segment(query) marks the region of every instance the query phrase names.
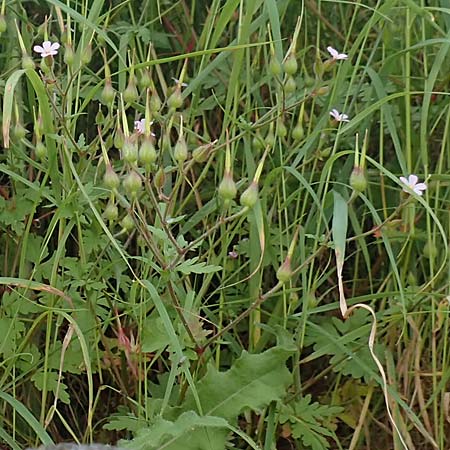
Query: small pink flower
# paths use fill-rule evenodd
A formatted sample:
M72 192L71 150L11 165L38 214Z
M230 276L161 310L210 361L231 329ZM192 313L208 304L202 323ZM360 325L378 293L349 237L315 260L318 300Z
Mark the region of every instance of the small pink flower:
M41 46L36 44L33 48L34 51L40 54L42 58L44 58L48 56L52 56L57 55L60 44L57 42L52 43L49 41L44 41Z
M347 114L341 113L336 109L332 109L330 112L330 115L338 122L349 122L349 118Z
M348 59L348 55L344 53L339 53L337 50L330 46L329 47L328 45L327 50L330 54L331 55L333 60L344 60Z
M400 181L404 184L406 185L403 189L404 192L410 193L410 189L411 190L415 193L420 196L422 196L424 191L427 189L427 185L424 183L418 183L418 178L416 175L412 174L407 178L403 177L400 177Z
M145 118L144 118L134 122L134 127L135 131L139 134L144 134L145 132L146 123ZM153 121L151 121L150 123L150 127L152 125ZM152 133L151 134L152 136L156 136Z

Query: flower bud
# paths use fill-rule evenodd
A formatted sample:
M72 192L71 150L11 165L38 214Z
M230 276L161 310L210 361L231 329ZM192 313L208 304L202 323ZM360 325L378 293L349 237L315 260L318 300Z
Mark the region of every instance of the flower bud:
M258 184L254 181L252 181L248 188L242 193L240 199L240 203L241 205L249 208L250 210L255 205L258 199L259 191Z
M138 149L136 143L129 137L125 137L122 149L122 156L125 161L131 164L135 164L137 162L138 156Z
M161 101L156 91L154 91L151 96L149 105L151 113L155 114L159 112L161 108Z
M155 188L159 191L162 189L165 183L165 173L163 168L161 166L156 173L154 178L154 182Z
M351 174L350 179L350 185L354 190L355 191L359 193L365 191L367 187L367 180L363 168L358 166L355 166Z
M198 147L193 150L192 155L193 160L198 163L202 163L206 162L209 156L210 149L211 145L210 144L206 144Z
M273 55L270 61L269 66L269 71L273 76L280 77L282 73L282 67L280 63L277 58Z
M98 125L102 125L104 123L105 119L104 115L101 109L101 107L99 107L99 109L95 117L95 123Z
M106 166L106 170L104 175L103 182L104 186L108 189L113 190L111 191L117 190L120 184L120 179L116 172L114 170L112 166L108 163Z
M436 258L438 254L438 250L435 244L431 241L427 241L423 249L423 253L425 257L431 260L437 259Z
M288 75L292 76L297 72L298 68L298 64L294 53L290 53L283 65L284 70Z
M283 118L280 118L277 123L277 136L281 138L282 138L286 137L287 133L287 129L282 119Z
M73 64L74 62L74 52L72 47L70 44L66 44L65 47L64 57L64 61L70 68Z
M135 224L133 218L128 214L124 216L124 217L120 223L120 224L123 228L125 230L128 232L130 232L135 228Z
M145 137L139 149L139 162L146 168L150 168L152 164L156 161L157 156L155 148L153 141L151 137Z
M167 102L169 109L173 111L181 107L183 103L183 101L180 88L178 87L177 87L167 100Z
M84 49L84 50L81 54L81 62L84 66L85 65L89 64L92 58L92 47L89 43Z
M218 192L219 196L225 201L228 201L234 199L237 193L237 190L236 185L232 177L231 173L227 172L225 172L224 176L220 184L219 183Z
M51 74L51 70L53 63L53 58L50 56L48 56L44 58L43 57L40 63L40 67L43 73L47 75L49 75Z
M147 69L143 69L141 72L139 80L139 86L143 89L147 89L151 87L152 83L152 82L149 70Z
M114 134L114 140L113 142L115 147L120 150L123 148L124 142L124 135L121 129L119 128L117 128Z
M296 88L296 83L294 78L290 75L289 75L286 80L285 84L284 85L284 90L285 94L289 95L295 92Z
M275 142L275 136L273 130L273 123L271 123L269 130L264 140L264 141L265 146L267 146L271 148L274 146Z
M117 220L118 216L118 208L113 202L109 201L105 209L103 214L104 216L107 220L112 222Z
M36 144L35 149L35 153L37 158L41 160L45 159L47 155L47 149L45 145L42 141L39 140Z
M304 131L303 127L299 122L294 128L292 131L292 138L296 141L297 141L301 140L304 136Z
M277 271L276 276L279 282L284 283L285 283L290 280L292 276L292 272L290 259L288 255L283 263L279 268Z
M105 105L109 107L112 107L112 103L114 99L115 93L115 92L110 79L105 80L105 85L102 91L100 98L101 102Z
M138 93L136 87L135 81L134 80L134 76L131 75L127 86L123 93L123 98L126 103L131 103L135 102L138 98Z
M260 150L264 148L264 142L262 138L258 132L253 138L252 143L252 147L256 150Z
M25 70L34 70L35 68L35 64L33 60L29 55L25 54L24 54L22 58L22 68Z
M4 33L7 29L7 24L6 17L2 14L0 14L0 33Z
M174 158L177 163L182 164L187 159L188 155L188 150L186 142L183 136L180 136L175 146L174 151Z
M126 176L123 181L123 185L125 192L131 196L133 198L137 197L138 194L142 187L142 181L140 176L136 171L132 170Z
M17 122L14 127L13 132L14 135L16 139L20 140L26 137L27 129L19 122Z
M325 85L318 88L314 93L314 94L318 96L322 96L327 95L329 91L329 87Z

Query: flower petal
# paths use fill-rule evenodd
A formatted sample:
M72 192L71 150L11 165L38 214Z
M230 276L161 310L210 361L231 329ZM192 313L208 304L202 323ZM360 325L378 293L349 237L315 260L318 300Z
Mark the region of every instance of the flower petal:
M327 50L333 58L336 58L338 55L339 54L337 50L330 46L329 47L328 45Z
M427 189L427 187L426 183L418 183L415 185L415 189L417 189L423 191Z
M399 178L401 182L405 184L405 185L409 185L409 183L408 179L402 176L399 177Z
M33 48L34 51L38 53L43 53L45 51L43 47L39 45L35 45Z
M57 42L53 43L52 43L50 47L52 51L53 50L54 51L59 49L60 48L60 44Z
M412 187L416 185L418 181L418 179L417 175L413 174L411 174L408 179L408 184Z
M413 190L417 195L421 196L423 195L423 191L415 186L413 189Z

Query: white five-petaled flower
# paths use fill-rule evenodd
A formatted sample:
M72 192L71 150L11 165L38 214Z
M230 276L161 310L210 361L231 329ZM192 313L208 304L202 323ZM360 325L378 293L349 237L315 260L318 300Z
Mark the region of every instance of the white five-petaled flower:
M57 55L60 44L57 42L52 43L49 41L43 41L42 46L40 45L35 45L33 48L34 51L40 54L42 58L44 58L48 56L52 56Z
M138 134L144 134L145 132L146 123L145 118L144 118L134 122L134 126L135 132L136 130ZM150 123L150 127L152 125L153 121L151 121ZM151 134L152 136L156 136L152 133Z
M407 178L403 177L400 177L400 181L404 184L406 185L403 189L404 192L410 193L410 190L414 191L417 195L422 196L424 191L427 189L427 185L424 183L420 183L418 182L418 178L416 175L412 174Z
M348 55L344 53L339 53L337 50L330 46L329 47L328 45L327 50L330 54L331 55L333 60L346 60L348 57Z
M341 113L336 109L332 109L330 112L330 115L338 122L349 122L349 118L347 114Z

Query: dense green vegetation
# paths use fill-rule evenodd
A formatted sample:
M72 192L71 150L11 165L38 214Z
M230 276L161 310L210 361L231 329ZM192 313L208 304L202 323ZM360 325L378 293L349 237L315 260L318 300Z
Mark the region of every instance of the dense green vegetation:
M0 159L0 447L15 449L62 441L116 443L132 449L444 449L450 447L449 336L450 108L450 9L447 1L395 0L357 2L282 0L2 0L0 22L0 95L2 133Z

